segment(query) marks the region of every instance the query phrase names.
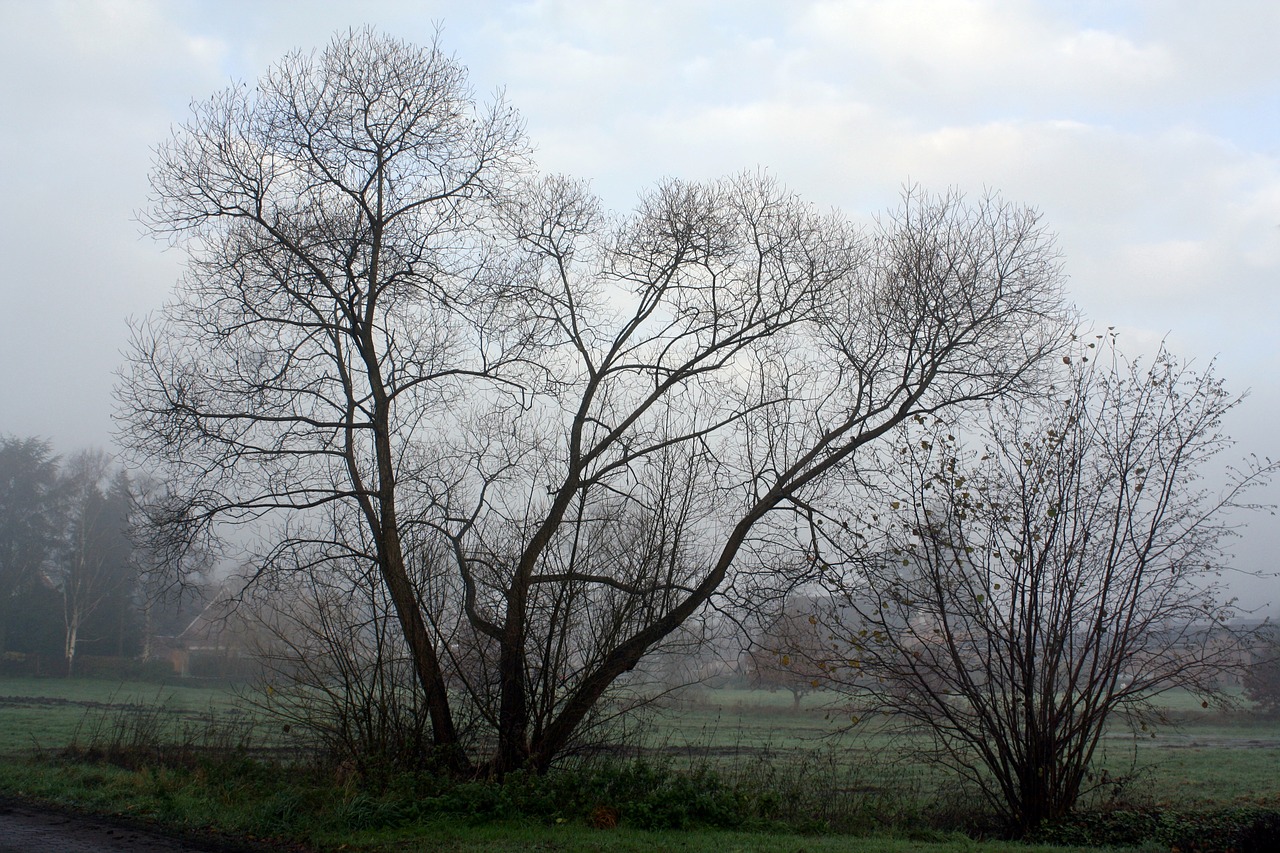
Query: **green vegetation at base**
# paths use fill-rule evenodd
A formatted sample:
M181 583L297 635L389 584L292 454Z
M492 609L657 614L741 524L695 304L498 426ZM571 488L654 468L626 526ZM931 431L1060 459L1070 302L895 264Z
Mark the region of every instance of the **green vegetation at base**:
M284 746L281 728L226 689L55 679L0 679L0 793L197 833L285 841L318 850L626 850L985 851L1096 849L1096 845L1135 846L1146 851L1269 849L1248 840L1280 834L1280 750L1275 723L1241 712L1182 709L1184 727L1135 742L1116 734L1110 760L1113 782L1070 820L1041 829L1036 847L990 840L998 833L981 802L937 769L893 754L894 742L876 726L859 726L834 739L839 722L811 695L798 710L787 697L736 690L702 690L682 701L680 712L654 720L630 757L579 758L543 776L513 773L502 783L450 780L446 774L357 774L350 765Z
M1280 836L1280 809L1259 807L1237 807L1193 810L1155 809L1121 809L1079 812L1063 820L1042 827L1031 837L1042 842L1065 844L1133 846L1146 846L1164 850L1204 853L1249 853L1275 850Z
M432 794L419 789L424 779L405 780L375 793L312 771L304 774L251 761L201 764L191 768L148 768L137 770L67 760L0 761L0 790L26 798L206 834L212 829L222 836L304 844L317 850L382 851L497 851L510 850L601 851L706 850L901 853L955 853L980 849L985 853L1070 851L1094 848L987 841L980 843L958 833L935 830L882 830L877 834L799 833L780 825L734 827L734 813L742 804L705 779L685 779L641 763L613 764L616 775L559 772L542 779L518 776L504 784L466 783ZM585 803L607 801L611 787L621 796L639 777L643 781L633 795L646 788L645 781L658 781L645 799L625 803L619 808L596 806L587 811ZM604 789L586 797L592 786L603 783Z

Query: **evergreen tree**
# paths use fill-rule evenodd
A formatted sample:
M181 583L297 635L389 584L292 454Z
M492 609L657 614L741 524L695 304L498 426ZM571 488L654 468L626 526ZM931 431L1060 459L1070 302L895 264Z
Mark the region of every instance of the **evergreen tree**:
M58 461L48 441L36 438L0 437L0 650L30 651L39 634L30 623L32 617L42 612L51 594L43 571L54 550L59 530L56 483Z

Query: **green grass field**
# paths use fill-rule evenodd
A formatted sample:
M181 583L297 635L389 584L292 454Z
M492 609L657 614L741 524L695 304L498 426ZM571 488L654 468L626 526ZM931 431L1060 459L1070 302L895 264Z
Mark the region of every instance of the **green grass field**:
M164 708L164 718L172 725L195 724L214 716L237 716L245 713L245 704L235 692L225 687L199 687L85 679L41 678L0 679L0 754L11 755L18 751L35 749L56 749L70 744L77 736L84 737L96 726L113 723L119 712L133 709Z
M526 850L934 850L1033 850L1038 848L982 842L927 826L938 814L974 808L944 772L913 759L910 744L889 736L882 722L866 721L852 727L834 697L811 694L796 708L789 693L726 689L689 691L672 710L646 718L630 737L637 754L664 771L696 780L685 797L697 797L699 785L772 797L776 824L740 832L700 827L695 819L686 830L646 830L627 823L614 833L591 829L578 818L558 818L552 789L497 794L476 789L443 793L365 792L345 781L300 776L253 760L259 749L284 745L279 725L263 716L244 693L225 688L28 678L0 680L0 793L132 816L188 829L301 840L317 849ZM1187 697L1171 693L1162 704L1181 724L1138 739L1118 728L1107 740L1106 766L1128 783L1104 793L1137 808L1207 809L1249 806L1280 808L1280 725L1246 712L1200 708ZM240 748L241 764L215 766L198 760L176 765L128 767L64 754L64 746L88 747L111 741L160 740L196 751L209 745ZM539 798L534 818L509 816L524 807L511 804ZM796 826L828 827L822 835L794 835ZM861 833L854 838L830 833L831 826Z
M726 689L699 691L697 702L652 721L647 740L674 756L729 767L764 753L771 760L815 761L861 768L865 780L875 776L931 790L947 778L912 759L911 744L887 733L884 725L868 719L851 728L838 697L810 693L796 709L790 693ZM1144 804L1173 804L1181 806L1248 804L1280 805L1280 722L1261 717L1246 709L1202 708L1198 699L1180 690L1160 696L1155 706L1175 722L1136 736L1120 724L1104 738L1102 764L1115 776L1136 775L1123 797Z

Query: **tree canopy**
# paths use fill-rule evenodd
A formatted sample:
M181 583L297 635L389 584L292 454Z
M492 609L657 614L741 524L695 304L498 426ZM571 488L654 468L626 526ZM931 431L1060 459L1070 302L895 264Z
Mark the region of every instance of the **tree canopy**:
M262 543L250 560L256 582L299 575L382 585L430 717L433 749L457 771L543 769L565 750L605 692L722 596L760 596L799 579L777 577L780 554L796 547L795 513L900 423L1032 387L1067 334L1056 248L1036 212L999 199L905 190L901 205L868 230L812 207L760 172L700 183L668 180L645 192L630 215L607 215L582 181L535 170L519 116L503 102L477 103L460 64L434 44L420 48L365 30L339 34L323 52L288 55L252 86L237 86L200 103L157 153L148 225L189 252L187 272L169 305L138 323L119 387L121 439L171 487L149 512L153 542L177 551L247 524Z

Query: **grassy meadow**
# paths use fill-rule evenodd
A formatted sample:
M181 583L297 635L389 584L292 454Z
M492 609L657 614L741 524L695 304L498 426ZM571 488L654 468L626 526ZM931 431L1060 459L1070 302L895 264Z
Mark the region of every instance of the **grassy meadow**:
M104 727L115 725L123 714L150 714L170 728L194 727L212 718L230 721L247 715L246 704L236 691L225 686L199 687L177 683L169 685L84 678L25 677L21 678L0 678L0 755L9 756L28 750L54 750L90 737Z
M677 710L653 719L643 741L650 747L683 760L725 769L748 764L799 762L811 772L846 773L864 784L916 795L948 788L953 781L945 772L924 764L916 757L911 739L890 734L883 721L863 719L853 727L838 698L820 693L806 695L797 709L787 691L718 689L698 691ZM1124 786L1098 792L1095 805L1109 798L1140 806L1219 807L1251 804L1280 807L1280 721L1256 715L1238 695L1241 707L1233 709L1202 708L1197 699L1179 690L1158 698L1157 707L1170 722L1136 736L1119 724L1104 739L1100 764Z
M585 759L547 779L515 778L503 783L443 783L438 779L391 777L369 785L342 769L308 759L295 737L255 706L256 697L232 688L39 678L0 679L0 793L150 821L193 832L276 839L318 850L652 850L961 851L1098 849L1072 846L1042 847L987 840L973 818L982 804L945 773L914 758L912 746L872 719L853 726L833 698L811 693L796 707L789 692L698 688L683 692L667 712L648 715L626 733L630 757ZM1137 738L1119 728L1108 737L1104 762L1116 783L1100 790L1085 807L1092 814L1144 822L1139 830L1167 840L1136 841L1139 850L1168 850L1175 830L1150 824L1154 815L1280 808L1280 725L1243 710L1204 709L1179 694L1165 699L1167 715L1178 722Z

